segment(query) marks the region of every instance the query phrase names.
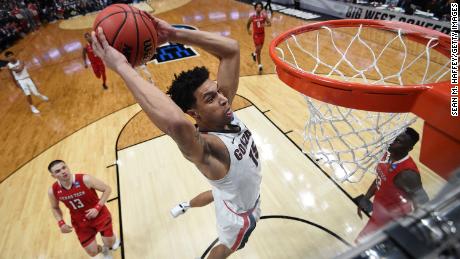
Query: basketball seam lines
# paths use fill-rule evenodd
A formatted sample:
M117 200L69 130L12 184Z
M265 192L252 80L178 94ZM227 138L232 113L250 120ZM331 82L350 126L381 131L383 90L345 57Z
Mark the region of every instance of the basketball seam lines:
M136 53L135 58L133 63L134 63L133 65L137 63L138 54L139 50L139 30L136 17L136 13L131 6L128 7L131 9L133 17L134 17L134 22L136 26Z
M145 21L143 16L142 13L139 13L142 20L144 24L149 32L150 36L152 40L153 41L156 41L156 43L158 39L155 40L151 31L149 27ZM153 42L152 42L153 45L154 42ZM155 48L157 47L155 46L154 46Z
M105 17L100 21L98 23L95 27L96 30L98 26L104 21L114 15L121 13L126 13L126 11L119 11L121 12L112 13L109 15Z
M144 19L144 17L142 13L140 13L141 18L144 23L146 26L149 32L152 39L154 38L153 35L153 34L147 24ZM145 17L147 18L145 19L151 19L149 18Z
M127 19L128 13L125 11L124 10L125 15L124 19L118 30L113 39L110 45L114 47L115 47L114 44L121 30L122 30L125 23Z

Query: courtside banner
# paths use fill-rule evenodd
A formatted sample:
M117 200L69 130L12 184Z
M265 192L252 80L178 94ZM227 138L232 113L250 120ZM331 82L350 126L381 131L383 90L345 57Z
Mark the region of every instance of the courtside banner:
M300 3L301 8L312 11L340 18L353 19L364 19L385 20L405 22L436 30L446 34L450 34L450 21L440 21L416 15L408 15L395 11L378 9L374 7L341 2L330 0L301 0Z

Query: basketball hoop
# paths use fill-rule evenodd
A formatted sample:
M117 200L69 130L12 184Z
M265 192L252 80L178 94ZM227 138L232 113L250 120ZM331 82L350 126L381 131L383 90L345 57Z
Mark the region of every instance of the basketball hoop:
M337 20L314 23L289 30L273 40L270 45L270 55L276 66L276 70L280 79L294 89L305 95L309 114L304 131L304 151L317 160L333 169L339 181L359 181L366 172L374 172L375 166L393 139L417 118L410 113L415 114L425 120L421 157L421 161L439 174L445 177L454 169L460 165L460 159L454 157L460 152L460 121L450 116L450 37L440 32L397 21L358 20ZM441 142L447 150L439 152Z

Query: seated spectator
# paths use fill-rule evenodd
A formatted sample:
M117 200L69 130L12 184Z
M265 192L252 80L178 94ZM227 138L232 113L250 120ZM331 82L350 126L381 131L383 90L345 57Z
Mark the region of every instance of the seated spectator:
M39 16L40 14L41 22L43 23L47 23L52 22L56 19L55 15L55 11L51 5L48 5L44 4L40 9Z
M127 3L133 1L130 0L49 0L0 0L0 52L13 44L19 39L25 36L27 32L36 30L40 24L52 22L58 19L65 19L80 14L84 15L88 13L103 9L104 7L113 3L120 2Z
M90 10L88 5L86 1L80 1L77 7L77 10L79 14L85 15L90 12L92 11Z
M411 15L414 14L415 10L412 6L412 0L400 0L397 6L402 8L403 10L404 8L405 14Z
M28 11L31 13L35 23L37 24L37 28L39 24L40 26L40 18L37 5L35 3L31 2L29 2L29 4L27 6Z
M77 9L75 4L71 4L69 5L65 5L64 8L64 18L67 19L73 16L78 15Z
M55 12L55 15L57 19L65 19L64 14L65 14L65 10L62 2L63 2L62 0L60 1L56 1L55 4L54 8Z
M450 20L450 4L456 1L454 0L440 0L433 10L434 16L442 20Z
M438 3L438 1L436 0L430 0L428 1L427 1L425 5L422 8L422 10L428 12L432 12L436 7Z
M422 10L427 3L428 2L431 0L412 0L412 4L414 9Z
M384 3L386 4L390 7L394 7L397 6L397 5L399 1L397 0L388 0Z

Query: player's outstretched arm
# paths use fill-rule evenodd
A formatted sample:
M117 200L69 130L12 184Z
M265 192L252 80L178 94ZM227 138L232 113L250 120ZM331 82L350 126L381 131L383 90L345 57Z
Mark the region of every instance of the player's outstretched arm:
M96 54L101 58L102 58L105 64L121 76L136 99L146 113L155 125L168 135L173 135L173 129L178 122L185 123L186 120L183 113L177 105L164 93L156 87L154 87L140 76L127 61L124 55L109 45L105 37L101 28L99 28L98 34L101 44L98 41L94 32L92 33L93 41L93 48ZM192 127L194 126L190 123Z
M240 51L239 45L237 41L217 34L203 31L180 29L175 28L165 21L151 16L147 13L146 13L151 19L157 31L159 45L168 41L197 46L212 54L220 60L219 68L217 76L217 83L221 91L227 98L230 104L231 104L236 93L239 81Z
M52 211L53 214L55 218L58 222L59 223L59 227L62 233L68 233L72 231L72 227L64 223L63 216L62 212L59 206L59 203L55 197L53 192L52 188L49 188L48 192L48 196L49 198Z
M219 59L220 61L217 77L217 83L221 91L227 98L230 104L231 104L238 88L240 65L240 48L237 41L214 33L203 31L181 29L177 29L172 28L173 32L169 34L169 41L190 45L194 45L199 47L210 53ZM160 31L164 29L160 26L166 26L167 23L161 20L154 18L158 23L157 30Z
M93 44L93 48L95 52L104 62L109 68L113 70L121 76L141 107L147 114L152 122L161 130L173 138L178 145L185 157L195 163L200 163L205 157L206 147L206 143L202 140L193 124L185 118L182 111L168 96L156 87L154 87L140 76L127 61L125 56L109 45L105 37L101 28L98 28L98 37L101 43L97 40L95 32L92 32ZM160 36L159 45L166 40L164 36Z

